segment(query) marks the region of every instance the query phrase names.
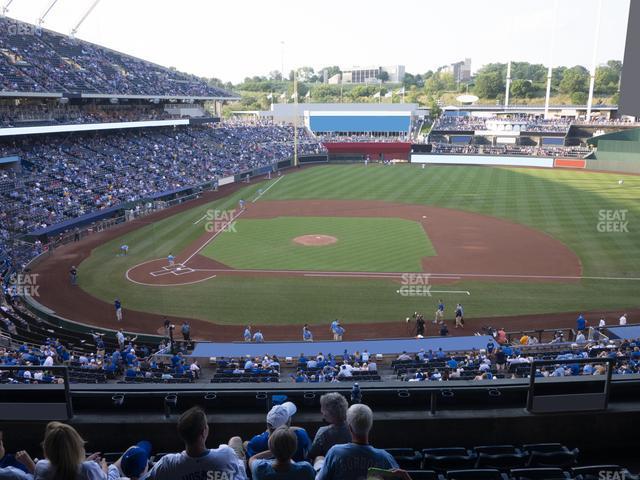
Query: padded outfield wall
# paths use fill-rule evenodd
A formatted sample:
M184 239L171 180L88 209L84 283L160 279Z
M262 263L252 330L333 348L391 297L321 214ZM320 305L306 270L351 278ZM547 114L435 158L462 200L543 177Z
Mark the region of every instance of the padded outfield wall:
M612 171L624 173L629 173L640 174L640 129L631 129L598 136L588 140L588 143L597 147L596 152L590 156L586 164L586 168L592 170Z

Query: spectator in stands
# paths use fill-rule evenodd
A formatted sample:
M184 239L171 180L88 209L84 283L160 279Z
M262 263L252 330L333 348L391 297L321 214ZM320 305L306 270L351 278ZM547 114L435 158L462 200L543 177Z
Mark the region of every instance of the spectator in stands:
M99 453L95 453L85 458L85 442L76 430L69 425L58 422L50 422L46 428L43 444L44 459L36 462L34 472L34 479L53 480L76 480L81 479L94 480L107 478L107 466L104 460L99 463Z
M130 480L137 480L143 478L148 471L149 461L152 449L151 444L147 441L142 441L137 444L127 449L119 459L108 467L108 476L109 480L113 480L123 478L127 478Z
M308 327L308 323L303 326L303 334L302 332L303 341L311 342L313 341L313 337L312 333Z
M320 409L323 419L329 423L329 425L320 427L315 436L307 457L313 460L320 456L324 457L333 445L348 443L351 439L350 431L346 423L346 416L348 407L348 403L344 396L336 392L331 392L321 396L320 401Z
M408 355L406 351L404 351L398 356L397 360L400 361L411 361L412 359L410 355Z
M181 332L183 336L183 340L186 342L190 342L190 324L185 319L181 327Z
M507 336L505 331L504 328L499 328L496 335L496 341L501 345L503 345L507 343Z
M297 409L295 405L291 402L286 402L280 405L276 405L268 412L266 420L267 424L267 430L261 434L255 436L246 444L247 454L250 457L269 449L268 441L271 434L274 430L282 426L286 426L290 427L291 421L291 417L296 413ZM297 427L291 427L297 438L297 448L292 458L295 461L301 461L307 458L307 453L311 444L308 434L303 428Z
M361 404L351 405L347 412L346 421L351 434L351 442L347 444L334 445L327 453L322 468L318 474L317 479L322 480L338 479L343 480L359 480L367 477L368 469L372 467L386 469L397 469L398 465L394 458L386 451L372 447L369 443L369 433L373 424L373 413L367 405Z
M285 425L274 430L269 437L268 442L269 450L252 456L249 460L249 466L251 470L253 480L276 480L280 479L285 480L314 480L315 476L315 470L307 461L293 462L292 458L296 451L298 442L296 434L293 429ZM271 456L275 459L270 460Z
M440 336L447 336L449 333L448 328L446 324L446 322L442 321L440 325Z
M579 314L579 315L576 321L576 326L578 331L583 331L585 330L587 325L587 321L586 320L582 314Z
M123 350L124 349L125 341L125 337L122 328L120 328L116 333L116 338L119 346L119 350Z
M258 330L254 333L253 337L253 341L257 343L261 343L264 342L264 337L260 330Z
M32 480L33 478L32 473L34 468L28 469L26 463L33 467L33 463L27 453L23 451L17 452L15 455L7 454L3 442L3 432L0 430L0 479L5 480Z
M207 449L206 443L209 432L206 414L200 407L193 407L182 414L178 421L177 428L180 439L184 442L185 450L179 453L165 455L157 462L149 472L146 478L162 480L174 480L178 478L230 478L234 480L246 480L246 474L243 449L239 437L234 437L230 440L228 445L221 445L216 449Z

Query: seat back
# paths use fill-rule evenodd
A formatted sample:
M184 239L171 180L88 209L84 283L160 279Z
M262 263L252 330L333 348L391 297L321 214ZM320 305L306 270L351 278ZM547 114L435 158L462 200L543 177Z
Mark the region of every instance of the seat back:
M446 480L505 480L506 476L502 474L499 470L493 469L467 469L463 470L450 470L446 472Z
M513 445L489 445L487 446L476 446L473 450L478 454L482 453L490 455L502 454L517 453L521 453L521 450Z
M423 468L432 469L443 472L443 471L469 469L474 468L476 461L475 455L456 455L434 456L429 455L424 457Z
M572 478L560 468L523 468L521 469L510 469L510 476L512 480L562 480Z
M531 453L527 466L530 467L557 467L567 469L576 465L577 461L578 450L575 449L571 451L561 451L544 453L535 451Z
M412 480L439 480L439 475L433 470L406 470Z
M504 471L514 468L521 468L526 466L527 462L527 455L523 453L503 453L492 455L480 453L477 460L476 467L479 468L492 468Z
M571 469L572 475L578 480L600 480L603 478L618 478L626 480L638 480L638 476L632 474L625 468L618 465L593 465L589 466L576 467Z

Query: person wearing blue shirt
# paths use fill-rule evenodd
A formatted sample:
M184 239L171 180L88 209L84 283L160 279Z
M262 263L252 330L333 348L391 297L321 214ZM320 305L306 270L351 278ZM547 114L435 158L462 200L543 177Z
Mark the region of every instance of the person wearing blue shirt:
M251 470L253 480L314 480L315 476L315 471L311 464L305 461L298 462L294 462L292 458L297 449L297 437L293 430L285 425L274 430L268 440L268 450L257 454L253 456L249 459L249 467ZM272 460L268 458L276 457Z
M435 317L433 323L436 324L441 323L439 322L443 321L444 316L444 312L445 306L442 300L440 298L438 301L438 305L435 313Z
M313 336L310 330L309 329L307 324L306 323L303 327L303 341L309 342L313 341Z
M251 327L248 325L245 329L243 334L243 338L245 342L250 342L252 337L251 331Z
M373 412L366 404L354 404L347 410L347 423L353 440L347 444L338 444L330 448L327 454L323 465L316 478L318 480L359 480L367 478L368 468L397 469L398 465L394 458L386 451L372 447L369 443L369 435L373 422Z
M336 341L341 341L343 336L345 332L345 329L340 325L340 321L337 319L331 323L331 331L333 334L333 340Z
M182 357L180 353L176 353L178 354L173 355L171 359L172 365L174 367L175 367L181 363Z
M253 437L247 444L247 456L252 457L261 452L269 450L268 440L271 433L281 426L288 426L296 436L297 440L297 447L292 457L294 461L303 461L306 457L311 444L310 438L305 430L299 427L290 427L291 417L296 413L297 409L295 405L291 402L286 402L282 404L274 406L267 414L267 431Z
M580 314L577 319L576 322L577 330L580 331L584 331L586 327L587 322L586 321L582 314Z
M258 330L254 333L253 338L254 342L258 343L262 343L264 340L263 334L262 334L260 330Z

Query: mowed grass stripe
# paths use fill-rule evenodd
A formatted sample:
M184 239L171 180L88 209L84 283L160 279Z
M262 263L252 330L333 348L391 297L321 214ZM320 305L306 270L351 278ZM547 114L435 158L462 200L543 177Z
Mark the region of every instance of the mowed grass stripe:
M423 169L418 166L327 165L289 173L262 197L271 200L322 199L370 199L453 208L497 216L542 230L566 244L581 258L585 275L640 277L640 177L575 171L511 168L429 166ZM206 208L198 207L166 221L178 223L183 229L159 222L96 249L91 257L80 266L80 284L90 293L109 302L119 295L129 308L207 319L223 323L244 323L248 317L276 323L293 323L323 321L342 314L349 321L389 321L408 311L433 309L429 299L402 297L396 294L397 282L342 279L219 278L194 286L165 288L134 286L123 278L128 267L152 258L163 257L170 251L178 251L203 232L189 225L206 213ZM463 300L468 317L584 310L633 308L639 306L637 282L583 280L576 284L545 283L459 282L455 288L471 290L472 296L463 299L444 294L447 304ZM596 230L599 209L628 211L629 233L601 233ZM252 185L227 201L217 203L214 208L236 208L239 198L251 199L249 192L258 188ZM386 250L373 261L375 268L391 268ZM367 248L352 248L348 255L358 262L365 261ZM129 257L116 257L122 242L131 246ZM394 240L392 234L378 232L376 236L389 243ZM339 267L347 269L350 262L342 262ZM280 259L287 260L287 255L279 252ZM624 185L618 185L618 178L624 178ZM259 255L260 241L254 254ZM398 255L398 262L407 261Z
M418 223L401 219L342 217L280 217L273 219L239 219L236 224L236 231L223 233L200 253L237 269L296 270L394 272L421 271L421 258L435 253L422 227ZM337 243L321 246L304 246L293 242L296 237L315 234L328 235L337 238Z

